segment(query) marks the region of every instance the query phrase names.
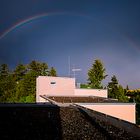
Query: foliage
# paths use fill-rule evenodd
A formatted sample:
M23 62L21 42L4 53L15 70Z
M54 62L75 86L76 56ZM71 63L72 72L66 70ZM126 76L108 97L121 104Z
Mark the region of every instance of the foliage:
M129 101L130 102L136 102L136 116L137 120L136 120L138 125L140 125L140 89L136 89L134 90L127 90L126 95L130 98Z
M10 98L14 96L15 88L15 84L16 84L14 80L13 81L13 76L9 71L9 69L7 65L6 64L2 64L0 68L0 102L8 102L12 99L14 98Z
M50 76L57 76L57 72L56 71L52 66L49 73Z
M126 89L127 90L129 90L129 86L127 84Z
M136 118L136 124L140 125L140 103L137 103L136 106L136 116L137 120Z
M100 61L102 60L97 60L99 59L95 60L88 72L88 76L89 86L92 88L97 88L98 89L103 88L102 83L101 85L102 80L106 78L108 76L106 75L105 74L105 69L102 62Z
M117 98L118 94L117 96L118 92L118 81L115 75L113 75L112 79L111 77L111 82L108 83L108 94L109 98Z
M7 64L2 64L0 67L0 78L3 79L9 75L9 69Z
M49 72L48 69L48 65L45 63L41 63L36 61L32 61L28 66L30 72L31 71L35 73L39 76L39 75L46 76L47 76Z
M133 102L140 103L140 89L136 89L134 90L127 90L126 95L130 97L130 100L128 101Z
M34 101L35 99L33 95L28 95L30 96L26 96L20 97L19 102L24 103L34 103Z
M124 88L120 85L119 84L117 79L115 75L113 75L111 79L111 82L108 83L108 94L109 98L113 98L118 99L118 101L128 102L128 99L126 95L125 97L125 89L122 89Z
M90 88L88 84L80 84L80 88L89 89Z
M50 74L50 73L54 74L51 76L56 76L56 70L51 68L52 72L50 71L49 70L48 66L46 63L36 62L38 61L33 61L27 65L20 64L16 66L15 70L14 70L10 72L8 67L6 64L2 64L0 67L0 102L25 102L23 103L31 102L35 102L36 84L36 78L41 75L44 76L46 76Z
M22 65L24 64L20 64L18 65L17 65L15 69L13 74L15 81L19 81L23 79L27 71L27 66Z

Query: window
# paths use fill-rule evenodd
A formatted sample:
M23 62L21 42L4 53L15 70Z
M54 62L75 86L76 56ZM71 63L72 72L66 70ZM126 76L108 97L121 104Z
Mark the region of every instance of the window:
M56 84L56 82L52 82L49 84L54 85Z

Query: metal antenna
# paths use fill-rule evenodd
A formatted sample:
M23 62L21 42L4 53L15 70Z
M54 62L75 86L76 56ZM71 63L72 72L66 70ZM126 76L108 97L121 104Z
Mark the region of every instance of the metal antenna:
M70 55L68 58L68 76L71 77L71 68L70 59Z
M71 77L71 63L70 56L68 56L68 76ZM74 64L72 69L73 75L73 77L76 78L76 72L81 71L81 69L77 68L76 69Z
M81 69L73 67L72 69L74 77L75 79L76 73L76 72L81 71Z

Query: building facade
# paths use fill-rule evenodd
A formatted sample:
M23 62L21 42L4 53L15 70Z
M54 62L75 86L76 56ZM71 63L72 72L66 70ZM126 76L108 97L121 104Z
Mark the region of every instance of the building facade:
M75 78L61 77L41 76L39 76L36 81L36 101L37 103L42 102L46 102L46 100L40 96L43 95L44 95L48 97L51 96L55 96L78 97L96 97L108 99L108 96L107 89L84 89L76 88L75 83ZM107 103L77 103L77 104L86 108L94 110L105 114L108 115L124 120L129 122L134 123L136 122L135 109L136 104L134 103L120 103L114 102L116 103L110 102Z

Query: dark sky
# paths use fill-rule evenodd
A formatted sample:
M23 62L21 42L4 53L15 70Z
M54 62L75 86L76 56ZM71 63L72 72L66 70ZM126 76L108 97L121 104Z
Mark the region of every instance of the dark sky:
M110 80L113 75L116 75L119 81L124 87L128 84L130 88L140 88L140 0L0 0L0 64L7 63L12 68L16 66L19 63L27 64L32 60L36 60L48 63L49 66L54 66L57 70L59 76L68 76L69 70L68 59L70 56L71 66L83 70L76 73L77 82L86 82L87 78L87 72L91 65L95 59L101 59L103 62L106 69L106 73L108 76L104 82L105 86Z

